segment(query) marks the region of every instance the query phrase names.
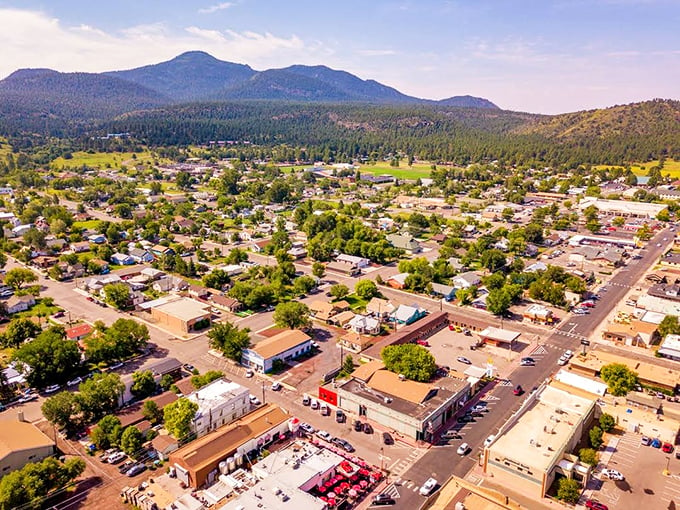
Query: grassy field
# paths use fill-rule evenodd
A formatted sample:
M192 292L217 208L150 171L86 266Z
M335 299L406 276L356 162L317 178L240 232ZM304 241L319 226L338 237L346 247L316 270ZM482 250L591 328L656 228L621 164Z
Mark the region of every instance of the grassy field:
M412 167L408 167L405 161L398 167L393 167L385 162L381 162L374 165L370 164L360 165L359 172L368 173L376 175L386 174L391 175L399 179L411 179L415 180L419 178L429 178L431 171L431 163L414 163ZM298 171L304 168L309 168L309 164L302 166L292 166L280 167L283 173L289 173L293 171Z
M675 179L680 178L680 161L670 160L665 160L663 168L661 172L662 176L670 175L671 178ZM653 167L658 165L660 161L657 160L644 163L631 163L631 169L636 176L646 176L649 170ZM595 168L606 168L613 165L600 165Z
M0 157L4 158L7 155L12 153L12 149L5 138L0 138Z
M121 168L122 165L132 166L139 163L148 163L155 159L149 151L137 153L126 152L126 153L91 153L81 151L73 153L72 159L67 159L60 157L54 160L50 166L55 169L76 168L80 167L84 165L95 168ZM136 159L133 159L133 155L136 155Z
M73 223L73 227L79 229L92 230L97 229L99 225L101 222L101 220L94 219L96 220L78 221L77 221Z

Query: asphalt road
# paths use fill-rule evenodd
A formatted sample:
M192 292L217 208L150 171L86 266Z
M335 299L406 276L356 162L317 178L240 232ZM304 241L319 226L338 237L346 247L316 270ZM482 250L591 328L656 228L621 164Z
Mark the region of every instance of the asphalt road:
M581 347L580 340L588 337L616 306L620 300L648 269L655 264L661 254L672 241L674 235L666 229L661 231L649 242L640 259L634 260L619 271L606 286L606 291L600 291L601 299L589 315L580 316L570 315L544 342L554 348L529 347L538 364L533 367L517 367L510 376L507 383L495 382L472 401L470 405L482 398L488 401L489 412L472 424L457 424L454 417L447 427L459 430L464 439L451 441L449 445L432 447L426 454L401 476L396 489L400 496L396 501L396 508L410 509L419 508L426 500L416 491L430 476L442 483L452 475L465 477L478 461L484 440L491 434L495 434L513 413L518 410L526 396L515 396L512 389L519 384L528 393L558 370L557 360L566 349L575 351ZM464 441L470 445L472 451L463 457L456 455L457 446ZM533 354L534 349L541 354Z

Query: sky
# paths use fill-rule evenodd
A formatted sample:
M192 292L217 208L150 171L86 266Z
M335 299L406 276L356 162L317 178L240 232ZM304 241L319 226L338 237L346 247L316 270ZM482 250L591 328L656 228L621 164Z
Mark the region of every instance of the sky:
M680 99L680 0L212 0L0 0L0 49L0 79L18 69L43 67L65 72L96 72L125 69L166 61L185 51L202 50L222 60L246 64L257 70L284 67L294 64L323 65L350 72L364 79L373 79L416 97L439 99L466 94L487 98L503 109L551 114L605 107L656 98Z

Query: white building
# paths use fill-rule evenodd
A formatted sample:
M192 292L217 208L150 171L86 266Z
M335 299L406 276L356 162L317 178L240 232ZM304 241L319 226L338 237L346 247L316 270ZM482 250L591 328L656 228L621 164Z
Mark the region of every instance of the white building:
M370 260L366 258L359 257L346 254L341 254L336 257L336 261L348 263L354 265L359 268L364 268L370 266Z
M668 204L658 204L617 200L609 200L592 197L586 197L579 202L577 207L581 212L591 206L595 206L600 214L607 216L636 217L636 218L655 219L660 212L668 208Z
M280 333L258 343L254 346L243 350L242 357L242 364L251 368L259 372L265 373L272 370L275 360L280 360L284 362L290 361L310 351L312 347L312 340L310 336L299 330L288 330Z
M236 383L222 379L218 379L194 392L186 397L199 406L192 424L192 430L199 438L223 425L233 422L251 411L249 396L249 389Z
M659 355L673 360L680 361L680 335L668 334L664 339L658 351Z

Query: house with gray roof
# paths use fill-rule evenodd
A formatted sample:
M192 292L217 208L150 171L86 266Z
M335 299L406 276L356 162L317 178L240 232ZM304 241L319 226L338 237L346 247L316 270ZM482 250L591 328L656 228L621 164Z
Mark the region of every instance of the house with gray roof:
M408 253L414 254L415 253L419 253L422 249L419 242L413 238L410 234L390 234L386 236L386 239L393 247L405 250Z

